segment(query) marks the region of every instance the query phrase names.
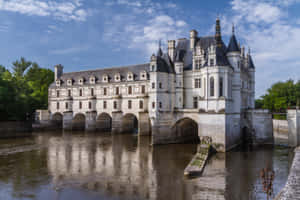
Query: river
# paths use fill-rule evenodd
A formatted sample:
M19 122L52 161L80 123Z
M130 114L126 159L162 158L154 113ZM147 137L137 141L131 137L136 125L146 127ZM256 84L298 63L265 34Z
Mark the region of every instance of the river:
M112 135L108 133L91 134L81 133L42 132L44 133L35 133L33 137L25 138L0 140L0 200L26 200L30 199L55 200L140 200L174 200L223 199L230 200L267 199L259 172L267 166L274 171L275 175L272 187L272 196L278 193L286 182L293 155L292 150L281 147L258 147L248 150L236 150L226 153L218 153L211 157L201 177L189 179L183 176L183 171L197 150L197 144L179 144L151 146L149 137L138 137L132 134Z

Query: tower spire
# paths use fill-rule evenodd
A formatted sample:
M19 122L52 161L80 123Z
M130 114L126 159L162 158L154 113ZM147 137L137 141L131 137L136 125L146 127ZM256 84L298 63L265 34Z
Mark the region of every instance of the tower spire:
M163 54L161 47L161 40L159 40L159 46L157 54L157 56L160 56L160 58Z
M235 27L233 23L232 25L232 35L236 34L235 33Z
M215 39L218 47L221 47L222 45L221 29L220 20L218 16L216 20L215 35Z

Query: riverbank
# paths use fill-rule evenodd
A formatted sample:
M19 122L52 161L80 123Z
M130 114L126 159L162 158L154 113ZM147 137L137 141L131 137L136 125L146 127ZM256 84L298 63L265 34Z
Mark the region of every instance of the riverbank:
M289 200L291 199L296 200L300 200L300 166L300 147L297 147L295 150L295 154L292 166L290 170L290 171L287 182L285 186L278 196L277 196L276 200Z
M0 124L0 138L4 138L21 137L30 136L32 131L32 122L28 121L1 121Z

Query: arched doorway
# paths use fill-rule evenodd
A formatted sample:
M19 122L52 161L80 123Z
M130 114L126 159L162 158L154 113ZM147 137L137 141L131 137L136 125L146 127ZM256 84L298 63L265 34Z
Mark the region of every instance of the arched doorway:
M80 131L85 130L85 121L86 119L84 114L80 113L76 114L72 121L72 130Z
M193 120L189 118L185 118L178 120L173 127L173 131L175 135L176 140L179 142L200 143L198 142L200 142L198 134L198 123Z
M63 122L63 115L60 113L56 113L52 115L52 117L51 122L54 127L58 128L62 128Z
M138 133L138 122L137 117L133 114L127 114L122 117L122 132L125 133Z
M98 131L109 132L111 131L112 125L112 119L110 115L106 113L102 113L97 117L96 124L96 128Z

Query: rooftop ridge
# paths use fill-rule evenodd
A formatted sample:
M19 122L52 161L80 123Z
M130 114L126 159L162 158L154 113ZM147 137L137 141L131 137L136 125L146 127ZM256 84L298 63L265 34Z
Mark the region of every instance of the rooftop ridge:
M62 73L65 74L71 74L78 73L87 72L98 71L102 71L114 69L114 70L119 69L127 68L131 67L135 67L137 66L150 64L149 61L148 63L144 63L131 65L121 66L116 66L108 67L93 69L87 70L83 70L71 72Z

